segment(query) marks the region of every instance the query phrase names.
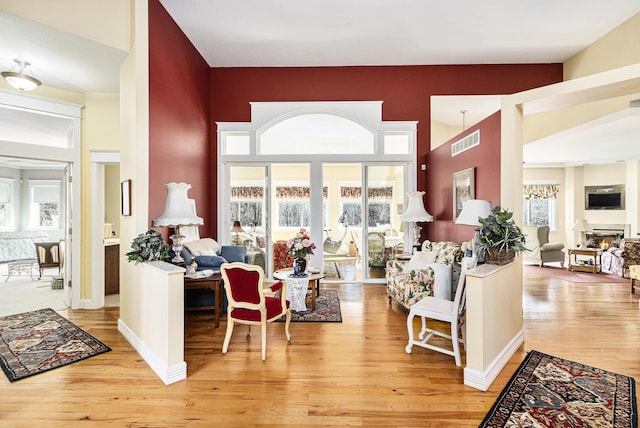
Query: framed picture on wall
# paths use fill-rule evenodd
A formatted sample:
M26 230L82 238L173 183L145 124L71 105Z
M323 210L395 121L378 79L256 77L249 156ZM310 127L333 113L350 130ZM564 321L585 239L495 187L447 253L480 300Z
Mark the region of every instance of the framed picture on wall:
M475 168L472 167L461 171L455 172L453 176L453 221L455 222L462 211L462 207L465 202L470 199L475 199L475 185L474 178Z
M129 179L121 182L121 214L124 216L131 216L131 180Z

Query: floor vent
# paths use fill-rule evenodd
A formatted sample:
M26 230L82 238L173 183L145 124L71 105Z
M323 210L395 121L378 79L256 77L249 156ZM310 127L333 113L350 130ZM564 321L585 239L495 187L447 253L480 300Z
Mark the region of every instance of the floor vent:
M451 156L453 157L459 154L480 144L480 130L478 130L453 143L451 147Z

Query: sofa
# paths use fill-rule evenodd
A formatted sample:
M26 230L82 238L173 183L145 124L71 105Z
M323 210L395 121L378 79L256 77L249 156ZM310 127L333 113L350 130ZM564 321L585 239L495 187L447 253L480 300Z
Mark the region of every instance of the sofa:
M227 246L220 246L216 241L211 238L204 238L183 243L183 247L181 255L185 262L185 266L189 266L192 259L195 259L198 271L205 270L212 270L216 272L220 271L220 264L227 262L243 262L248 263L249 261L246 256L247 248L244 246L237 246L233 245Z
M387 293L390 305L395 300L408 310L414 304L426 296L434 296L449 300L454 292L452 285L454 278L454 265L460 261L462 257L461 244L449 241L436 242L426 241L422 245L422 251L416 252L409 261L394 259L387 262L385 275L387 283Z
M612 247L602 252L601 260L602 264L602 271L615 274L621 277L630 278L630 266L636 265L640 265L640 238L623 238L620 244L620 248Z
M564 244L560 242L549 243L549 234L550 230L549 226L523 226L522 230L525 236L525 244L528 251L522 252L523 261L535 263L542 267L546 263L559 262L563 268L566 256L564 250Z

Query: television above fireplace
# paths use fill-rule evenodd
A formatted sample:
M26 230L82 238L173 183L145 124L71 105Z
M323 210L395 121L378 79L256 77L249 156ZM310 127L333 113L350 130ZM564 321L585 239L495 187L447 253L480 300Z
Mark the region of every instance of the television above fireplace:
M585 186L585 210L625 210L625 203L624 184L620 185L596 186Z

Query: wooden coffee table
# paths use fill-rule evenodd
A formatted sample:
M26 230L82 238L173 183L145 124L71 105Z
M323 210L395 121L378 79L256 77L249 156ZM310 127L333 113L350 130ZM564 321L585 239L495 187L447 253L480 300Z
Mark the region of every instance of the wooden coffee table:
M309 287L311 290L311 304L312 310L315 310L316 303L316 299L319 295L319 291L320 285L319 283L321 279L325 278L325 274L321 272L319 273L310 273L309 280ZM288 268L277 270L273 272L273 277L279 280L286 281L286 280L293 270L293 268ZM305 303L307 301L305 298Z
M591 273L599 273L601 266L601 258L602 250L595 248L577 248L568 250L569 256L569 262L568 271L575 271ZM584 256L588 257L587 262L590 263L580 264L577 256Z

